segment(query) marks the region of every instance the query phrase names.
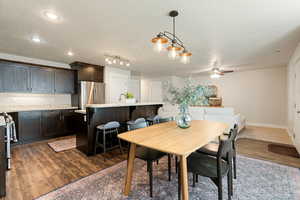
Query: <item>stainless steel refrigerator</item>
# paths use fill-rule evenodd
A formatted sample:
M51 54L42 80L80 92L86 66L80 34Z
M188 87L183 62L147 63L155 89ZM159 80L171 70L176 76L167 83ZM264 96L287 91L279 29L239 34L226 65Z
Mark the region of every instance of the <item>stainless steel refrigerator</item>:
M103 83L95 82L81 81L80 84L80 109L85 109L86 104L104 104L105 102L105 84Z

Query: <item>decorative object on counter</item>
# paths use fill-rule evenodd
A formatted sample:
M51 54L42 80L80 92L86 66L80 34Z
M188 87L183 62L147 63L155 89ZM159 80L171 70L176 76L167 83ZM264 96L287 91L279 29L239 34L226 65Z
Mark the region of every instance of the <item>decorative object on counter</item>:
M167 48L168 52L169 51L168 55L170 59L174 60L180 56L181 58L181 62L185 64L189 63L190 61L190 57L193 55L187 49L184 45L184 43L176 36L175 31L175 17L178 16L178 11L174 10L173 10L169 12L169 16L172 17L173 23L173 33L171 33L167 31L165 31L158 33L156 37L151 40L154 45L154 50L158 52L160 52L164 50L164 45L170 42L169 46ZM182 50L181 54L178 52Z
M198 85L194 84L192 80L188 78L185 82L185 86L182 89L173 87L173 86L168 83L164 86L167 87L167 88L169 95L165 97L165 101L166 101L174 105L179 105L179 108L180 112L176 118L177 124L179 127L183 128L187 128L190 126L191 118L190 116L188 107L191 106L210 106L209 101L210 98L218 96L217 95L217 87L215 86L208 86Z
M212 106L217 107L221 107L222 105L222 98L213 97L209 97L209 105Z
M129 60L124 58L120 56L110 55L104 55L105 57L105 62L110 65L116 65L125 66L129 67L131 63L130 62Z
M135 99L133 94L129 92L127 92L120 94L119 102L120 101L121 103L122 99L122 96L126 98L123 100L123 101L128 104L131 104L136 103L136 99Z

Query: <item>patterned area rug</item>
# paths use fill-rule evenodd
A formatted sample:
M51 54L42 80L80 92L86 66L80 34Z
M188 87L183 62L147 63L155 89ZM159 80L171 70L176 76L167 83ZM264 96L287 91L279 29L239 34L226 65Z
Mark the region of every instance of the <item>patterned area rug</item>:
M52 142L49 142L48 144L55 152L59 152L72 149L75 148L76 148L76 138L74 137L75 138L64 139Z
M264 161L257 160L239 156L238 159L238 179L234 183L234 200L300 200L299 190L300 178L300 173L299 169L285 166ZM122 192L124 185L124 180L126 169L126 161L120 163L110 168L106 169L67 185L61 188L40 197L36 200L94 200L98 199L105 200L150 200L148 179L145 162L137 159L135 161L134 175L131 195L128 197L123 196ZM158 165L154 164L154 195L153 199L160 200L172 200L177 199L177 181L175 172L172 175L172 181L168 182L167 164L166 159L162 159ZM189 186L190 199L195 200L210 200L217 199L217 188L210 180L204 177L199 177L199 183L197 183L195 188L191 187L191 181ZM227 191L226 185L226 181L224 178L224 190ZM224 191L224 200L227 199L227 195Z

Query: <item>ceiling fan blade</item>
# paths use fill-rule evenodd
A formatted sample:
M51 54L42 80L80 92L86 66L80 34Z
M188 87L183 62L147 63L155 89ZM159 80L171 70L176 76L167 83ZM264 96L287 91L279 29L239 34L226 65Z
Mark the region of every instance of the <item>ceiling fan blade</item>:
M233 73L235 71L233 70L226 70L222 71L222 73Z

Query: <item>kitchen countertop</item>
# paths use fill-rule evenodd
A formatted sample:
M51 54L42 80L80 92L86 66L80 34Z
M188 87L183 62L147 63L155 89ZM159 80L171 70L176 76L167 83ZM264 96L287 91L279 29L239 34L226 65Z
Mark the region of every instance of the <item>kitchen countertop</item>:
M120 107L135 106L153 105L158 105L165 104L161 102L159 103L132 103L134 104L128 103L129 104L124 103L108 104L90 104L86 105L86 107L93 108L100 108L115 107Z
M32 111L45 110L56 110L73 109L78 109L78 107L73 107L69 105L27 105L15 106L11 106L7 105L9 106L0 106L0 113L3 112L11 113L12 112Z

